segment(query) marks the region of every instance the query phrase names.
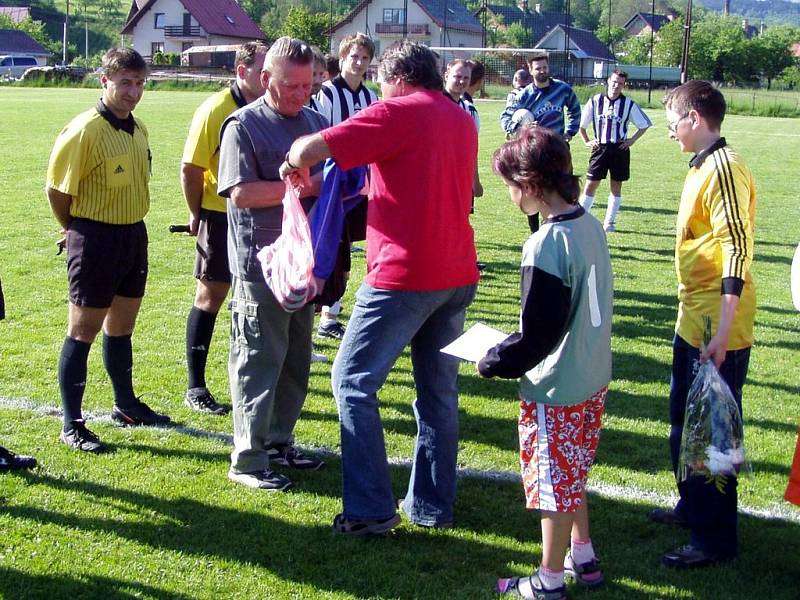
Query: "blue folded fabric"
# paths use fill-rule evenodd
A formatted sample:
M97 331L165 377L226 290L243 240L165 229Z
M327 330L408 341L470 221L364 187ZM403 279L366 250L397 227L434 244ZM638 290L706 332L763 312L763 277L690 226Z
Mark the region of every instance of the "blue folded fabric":
M367 169L364 165L344 172L333 159L329 158L324 165L322 185L320 194L310 215L310 227L315 260L314 275L322 279L327 279L334 270L338 248L342 236L345 214L357 205L361 198L360 192L364 185Z

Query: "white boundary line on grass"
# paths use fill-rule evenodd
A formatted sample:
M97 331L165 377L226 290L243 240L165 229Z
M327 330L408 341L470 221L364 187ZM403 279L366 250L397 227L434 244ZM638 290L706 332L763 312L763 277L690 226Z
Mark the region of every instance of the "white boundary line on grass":
M588 492L611 500L639 501L643 500L657 505L668 507L674 506L678 497L673 494L663 494L649 490L602 483L588 484ZM750 516L765 519L800 523L800 512L787 503L775 504L763 509L739 505L739 512ZM61 408L40 405L30 400L0 396L0 408L27 410L47 416L61 418ZM459 477L508 482L520 482L520 476L517 472L466 468L460 468L458 472ZM182 434L197 438L212 439L228 445L233 445L233 435L221 432L214 432L180 425L161 429L162 431ZM317 453L328 458L339 458L340 454L325 447L301 447L301 449ZM109 413L86 413L84 415L94 421L111 422ZM389 462L393 466L411 467L411 460L402 458L390 457Z

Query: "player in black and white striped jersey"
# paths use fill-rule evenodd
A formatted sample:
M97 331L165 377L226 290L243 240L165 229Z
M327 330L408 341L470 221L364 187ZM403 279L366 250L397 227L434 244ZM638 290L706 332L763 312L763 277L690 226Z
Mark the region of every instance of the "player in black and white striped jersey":
M340 73L323 83L315 98L320 113L327 118L331 126L338 124L378 100L376 93L364 85L364 79L375 52L375 45L370 37L361 32L344 38L339 44L339 55ZM338 300L330 306L323 306L317 333L321 336L341 339L344 333L344 327L337 321L341 310L341 304ZM363 201L348 213L346 223L346 243L366 239L366 221L367 201L365 196Z
M630 178L630 148L645 132L653 124L638 105L631 99L622 94L628 74L620 70L614 70L607 80L607 92L594 95L587 102L582 112L579 132L584 142L591 150L586 184L580 202L587 212L591 209L595 193L601 181L610 173L610 194L604 222L604 228L606 232L616 231L616 216L622 201L622 183ZM633 136L628 137L628 128L631 122L638 129ZM593 128L594 138L590 140L586 130L591 123Z
M322 90L315 96L322 113L332 125L336 125L377 100L376 93L364 85L364 77L374 56L375 49L374 42L366 35L362 33L344 37L340 44L339 52L341 71L338 75L323 83Z
M479 133L480 130L480 120L477 109L472 101L466 97L465 93L470 83L471 77L472 61L457 58L450 61L447 65L444 77L444 82L445 92L466 112L471 116ZM483 189L479 177L478 172L476 167L473 184L473 197L481 197L483 194Z

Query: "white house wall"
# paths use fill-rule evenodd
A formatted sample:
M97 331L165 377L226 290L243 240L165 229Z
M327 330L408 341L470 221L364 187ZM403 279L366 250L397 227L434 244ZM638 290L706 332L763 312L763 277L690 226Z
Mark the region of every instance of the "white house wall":
M164 52L181 53L183 41L190 41L195 45L208 45L214 43L229 43L227 42L210 42L208 37L186 38L166 38L163 29L155 29L155 13L165 13L164 26L183 26L183 15L187 12L180 0L157 0L149 10L136 24L131 35L133 48L144 56L151 56L152 44L156 42L164 42ZM195 27L199 25L193 16L190 24Z
M331 52L337 54L340 41L345 37L359 32L368 33L377 43L376 61L382 51L389 45L402 38L402 33L392 34L376 34L376 25L383 23L383 9L404 9L404 0L375 0L354 17L353 21L336 30L332 39ZM408 0L408 27L415 25L428 24L428 34L419 34L409 33L408 38L433 46L442 45L441 30L424 10L412 0ZM480 46L482 37L480 33L471 33L456 31L448 27L448 40L446 45L473 47Z

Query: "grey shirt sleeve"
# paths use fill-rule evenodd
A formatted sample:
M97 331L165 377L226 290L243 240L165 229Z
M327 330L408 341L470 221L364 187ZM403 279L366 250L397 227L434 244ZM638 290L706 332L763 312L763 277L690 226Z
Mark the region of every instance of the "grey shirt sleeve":
M249 183L262 180L257 163L255 149L249 135L241 123L235 120L230 120L224 127L221 141L218 180L218 194L226 198L230 196L230 191L234 186L244 183Z

